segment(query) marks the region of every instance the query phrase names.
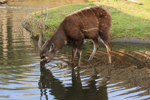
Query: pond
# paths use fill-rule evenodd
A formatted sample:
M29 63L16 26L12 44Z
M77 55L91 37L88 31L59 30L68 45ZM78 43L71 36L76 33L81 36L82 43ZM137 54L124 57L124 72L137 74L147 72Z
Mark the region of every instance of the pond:
M57 1L51 0L46 0L42 1L38 0L16 0L8 2L8 4L0 5L0 100L39 100L136 100L146 100L150 99L150 85L149 87L150 79L150 45L130 44L119 44L111 43L112 49L112 65L110 66L107 65L107 61L108 61L106 49L102 43L101 46L95 55L93 59L93 63L95 67L98 74L94 77L92 69L88 61L89 56L92 52L93 46L92 44L85 44L84 49L82 53L81 68L79 71L77 68L77 58L75 65L70 64L71 58L71 46L69 45L64 46L51 62L45 65L45 67L40 68L40 62L39 51L36 40L30 38L32 35L22 28L21 23L25 19L27 14L31 12L43 9L43 7L54 7L63 5L67 4L87 2L83 0L61 0Z

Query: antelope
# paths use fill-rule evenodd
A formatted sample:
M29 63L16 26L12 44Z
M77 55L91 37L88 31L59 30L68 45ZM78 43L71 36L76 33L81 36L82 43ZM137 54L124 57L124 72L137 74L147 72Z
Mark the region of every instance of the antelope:
M100 45L100 41L102 41L102 42L106 47L108 55L108 63L111 64L111 47L109 43L109 39L110 33L109 31L111 26L111 17L109 13L105 10L102 8L98 6L94 6L96 7L89 7L82 9L70 14L64 18L64 19L61 23L56 31L53 35L49 41L47 36L45 44L42 47L42 37L43 33L41 30L41 34L39 38L38 45L40 52L41 61L47 63L51 61L55 53L61 49L66 43L72 43L73 48L72 49L72 62L74 63L75 58L75 54L77 53L78 59L78 65L77 63L78 69L80 66L81 54L84 42L84 39L91 39L93 42L94 48L92 53L89 58L89 62L91 62L95 53L98 49Z

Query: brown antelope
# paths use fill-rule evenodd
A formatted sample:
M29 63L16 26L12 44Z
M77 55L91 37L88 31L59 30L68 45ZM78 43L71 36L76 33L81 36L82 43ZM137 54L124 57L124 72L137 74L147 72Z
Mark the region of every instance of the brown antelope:
M96 52L99 47L100 46L99 41L103 41L102 42L106 47L108 55L109 63L111 63L111 47L109 43L109 38L110 34L109 32L111 24L111 16L105 10L100 7L96 6L97 7L88 7L81 10L79 10L67 16L66 17L62 22L55 33L54 34L51 38L52 39L48 40L48 36L45 43L42 48L41 44L43 32L42 34L42 31L39 39L38 44L40 51L41 61L47 62L51 61L55 53L61 49L67 42L71 42L73 46L72 53L72 62L74 62L75 56L76 52L77 53L78 59L78 67L80 67L81 52L83 47L84 41L84 39L92 39L93 41L94 48L92 53L89 59L89 61L91 61Z

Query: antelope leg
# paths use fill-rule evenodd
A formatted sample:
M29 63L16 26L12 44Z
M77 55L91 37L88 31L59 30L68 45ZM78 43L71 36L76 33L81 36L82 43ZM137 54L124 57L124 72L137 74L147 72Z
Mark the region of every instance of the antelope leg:
M81 40L77 42L77 50L78 62L78 67L80 67L81 56L83 45L83 40Z
M99 47L99 44L97 39L95 39L94 41L93 39L93 44L94 48L92 54L90 56L89 60L92 60L96 52Z
M111 64L111 47L109 43L109 41L106 37L105 39L99 38L105 46L107 50L108 55L108 59L109 59L108 63Z
M94 48L92 54L90 55L89 62L93 70L93 72L96 76L97 73L93 63L92 64L92 60L96 52L100 45L99 44L98 39L93 39L93 44Z
M72 54L72 62L74 65L75 56L77 52L77 44L75 43L73 43Z

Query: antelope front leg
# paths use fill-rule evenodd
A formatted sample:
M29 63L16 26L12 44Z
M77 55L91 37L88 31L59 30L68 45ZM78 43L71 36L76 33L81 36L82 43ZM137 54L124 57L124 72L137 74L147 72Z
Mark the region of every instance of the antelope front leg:
M74 64L75 57L77 50L77 44L75 43L73 43L72 54L72 64Z
M78 62L78 69L80 66L81 56L83 45L83 40L79 41L77 43L77 50Z

